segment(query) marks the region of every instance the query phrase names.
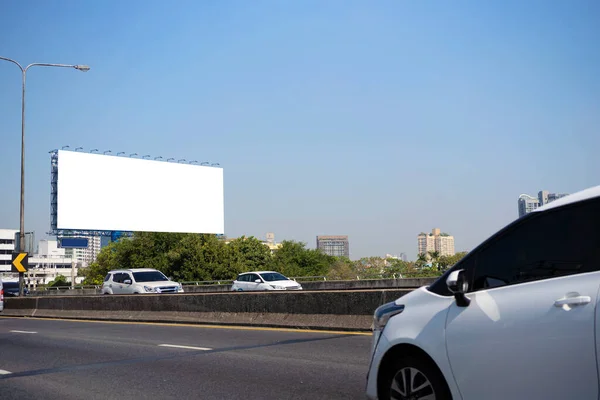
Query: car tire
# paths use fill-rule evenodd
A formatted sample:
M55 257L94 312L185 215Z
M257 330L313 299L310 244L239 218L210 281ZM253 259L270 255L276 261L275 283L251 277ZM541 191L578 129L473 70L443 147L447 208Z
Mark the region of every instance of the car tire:
M410 355L399 359L392 363L390 368L383 372L385 374L382 378L379 388L379 397L381 400L404 399L443 400L453 400L446 382L439 370L432 362L423 357L415 356Z

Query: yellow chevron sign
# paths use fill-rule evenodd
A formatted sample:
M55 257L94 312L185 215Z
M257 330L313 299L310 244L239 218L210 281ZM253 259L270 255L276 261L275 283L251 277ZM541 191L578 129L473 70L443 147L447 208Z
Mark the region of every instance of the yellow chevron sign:
M12 261L11 272L20 272L18 273L26 272L28 269L28 253L13 253L12 256Z

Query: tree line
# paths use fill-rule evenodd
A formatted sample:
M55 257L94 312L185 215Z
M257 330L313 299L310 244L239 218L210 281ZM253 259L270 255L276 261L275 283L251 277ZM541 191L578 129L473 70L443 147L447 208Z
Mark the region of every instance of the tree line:
M241 272L264 270L277 271L289 277L325 276L329 279L365 279L379 277L416 277L437 276L464 256L464 252L452 257L437 257L433 263L420 258L414 262L407 262L396 259L384 259L380 257L369 257L354 261L347 258L330 256L317 249L308 249L305 243L293 241L284 241L278 249L273 252L265 244L255 237L241 237L227 242L215 235L207 234L189 234L141 232L111 243L102 249L95 262L80 270L86 285L100 285L109 270L124 268L153 268L159 270L176 281L182 282L201 281L232 280Z

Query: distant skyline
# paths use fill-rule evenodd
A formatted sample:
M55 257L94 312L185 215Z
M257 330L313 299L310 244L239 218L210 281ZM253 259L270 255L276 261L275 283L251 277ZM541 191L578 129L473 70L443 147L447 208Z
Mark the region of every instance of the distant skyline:
M0 55L27 64L33 62L88 64L92 69L86 73L64 69L31 68L27 80L26 165L26 228L42 240L50 227L50 150L67 146L157 157L218 162L225 173L225 235L262 237L273 231L279 240L299 240L314 248L317 235L349 235L350 258L406 253L411 260L416 258L415 234L438 225L454 235L456 251L469 250L514 219L517 196L547 187L559 193L572 193L599 184L600 159L595 155L600 143L600 2L594 0L566 2L526 1L399 2L391 0L371 2L348 0L287 2L226 0L214 2L139 0L94 2L9 0L2 3L0 15ZM19 193L21 76L17 66L0 60L0 228L19 229Z

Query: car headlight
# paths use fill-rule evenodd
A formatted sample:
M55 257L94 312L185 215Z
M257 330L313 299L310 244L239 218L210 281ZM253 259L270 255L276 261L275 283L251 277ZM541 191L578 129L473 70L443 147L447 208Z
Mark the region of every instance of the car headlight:
M271 287L277 290L281 290L286 289L282 286L276 285L271 285Z
M377 308L374 314L374 318L373 327L374 330L383 330L390 318L398 314L402 313L405 307L404 305L398 305L394 302L384 304Z
M179 292L183 292L183 289L182 284L178 284L177 291Z
M154 288L148 286L144 286L144 290L147 292L154 292Z

